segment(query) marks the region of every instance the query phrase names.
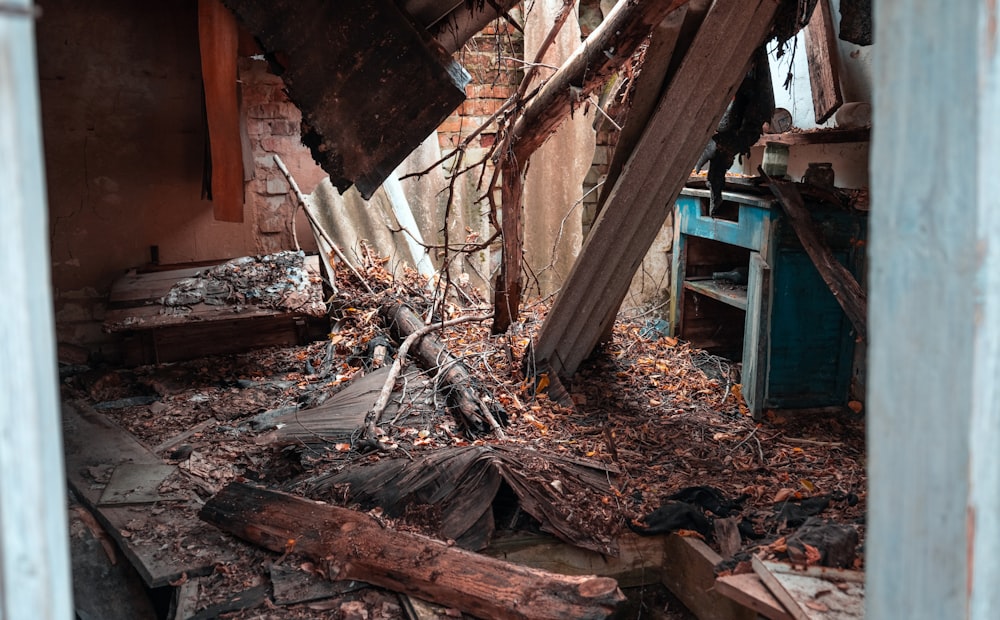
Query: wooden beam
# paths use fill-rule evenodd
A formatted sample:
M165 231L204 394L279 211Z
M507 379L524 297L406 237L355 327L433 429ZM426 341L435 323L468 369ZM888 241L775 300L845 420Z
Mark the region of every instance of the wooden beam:
M635 83L631 103L624 123L618 137L597 207L599 213L618 178L629 156L638 142L669 80L668 70L672 65L676 45L689 13L695 18L703 18L707 6L700 12L690 10L692 5L688 4L671 13L653 29L640 71ZM697 0L703 4L704 0Z
M500 17L500 11L508 11L518 4L518 0L497 0L493 2L475 3L455 2L456 7L445 15L435 20L428 27L432 34L449 55L459 50L470 39L481 31L492 21Z
M0 12L0 163L0 185L3 189L0 232L0 282L4 283L5 302L0 305L0 470L0 616L12 619L64 620L73 617L67 525L65 480L63 474L58 411L58 380L51 280L50 234L47 208L35 38L35 4L27 0L10 0Z
M367 514L234 482L207 502L200 514L203 519L235 535L276 552L294 549L322 562L329 579L359 580L430 601L447 605L478 617L535 620L574 618L606 618L624 597L613 579L593 576L565 576L508 563L454 547L432 539L392 530Z
M678 194L745 73L746 63L768 32L778 3L774 0L754 0L750 2L716 2L709 11L652 118L587 239L540 332L535 350L536 359L547 361L555 373L568 376L589 355L621 305L636 269L671 210Z
M874 82L869 271L871 345L868 350L867 404L868 528L866 535L866 605L869 618L992 618L1000 607L1000 520L1000 464L997 447L1000 443L1000 296L1000 142L1000 48L992 25L996 6L974 2L943 3L923 0L915 3L873 2L876 47L872 48Z
M660 573L665 557L665 536L642 536L626 533L617 539L618 557L608 555L567 543L548 535L522 534L496 539L482 552L490 556L531 567L567 575L596 575L614 578L621 587L633 587L653 584L661 581Z
M789 222L806 252L843 310L851 321L857 333L857 337L863 341L867 341L867 301L865 292L851 273L834 256L832 251L823 239L816 225L813 221L800 194L793 183L781 181L768 176L769 187L781 205Z
M836 34L833 23L829 0L819 0L804 31L808 67L814 106L815 120L818 125L825 122L843 105L843 97L840 84L838 46Z
M244 192L243 150L240 126L240 110L237 87L237 52L239 33L235 18L222 4L220 0L199 0L198 11L201 62L208 127L209 150L211 161L210 197L216 221L243 222Z
M722 595L732 599L744 606L771 620L794 620L784 607L768 590L757 575L753 573L743 573L745 574L731 575L717 578L715 584L715 590Z

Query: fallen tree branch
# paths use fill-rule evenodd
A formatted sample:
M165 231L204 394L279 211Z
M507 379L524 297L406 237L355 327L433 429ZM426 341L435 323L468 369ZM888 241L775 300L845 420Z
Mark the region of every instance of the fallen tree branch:
M201 519L241 538L278 553L294 550L306 554L322 565L323 573L329 580L357 580L452 607L480 618L551 620L607 618L624 598L614 578L592 576L567 576L506 562L468 551L422 536L393 530L366 514L240 483L232 483L209 500L199 513Z
M502 178L501 219L504 235L500 277L495 288L495 309L492 330L494 334L506 331L519 312L521 290L520 271L523 253L521 227L523 200L523 176L531 156L558 128L575 106L581 104L616 72L632 55L653 29L670 13L685 5L690 0L651 0L647 2L619 2L604 21L545 84L519 115L511 117L504 139L495 156L499 163L491 186L495 188L498 175Z
M429 369L441 365L442 381L450 386L450 399L463 415L467 426L474 431L489 427L499 439L504 439L505 435L490 406L475 390L476 382L465 366L449 352L439 338L424 338L436 330L468 322L489 320L493 315L471 315L425 325L418 315L398 301L382 307L381 314L401 334L406 334L399 348L381 392L366 416L364 426L364 437L370 440L375 438L377 424L389 401L392 391L405 363L409 350L420 340L418 352Z

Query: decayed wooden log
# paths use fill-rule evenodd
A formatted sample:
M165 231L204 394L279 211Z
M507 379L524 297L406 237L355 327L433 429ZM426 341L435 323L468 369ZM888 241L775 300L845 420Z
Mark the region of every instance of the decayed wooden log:
M276 552L285 552L293 548L324 564L326 575L332 580L359 580L434 602L441 603L482 618L553 620L606 618L624 598L614 579L594 576L566 576L513 564L460 549L429 538L388 529L369 515L239 483L233 483L209 500L199 514L203 520L253 543Z
M415 350L426 368L439 368L439 383L445 385L449 403L460 412L471 435L492 431L502 436L502 430L498 421L507 418L504 410L497 401L482 391L480 383L460 360L449 352L439 335L426 332L415 345ZM380 315L400 340L427 327L424 321L410 308L399 302L391 302L380 307Z
M829 247L823 240L812 219L797 188L791 183L768 177L768 184L772 192L776 196L800 242L839 304L851 321L861 340L867 341L867 304L865 292L851 273L837 261Z

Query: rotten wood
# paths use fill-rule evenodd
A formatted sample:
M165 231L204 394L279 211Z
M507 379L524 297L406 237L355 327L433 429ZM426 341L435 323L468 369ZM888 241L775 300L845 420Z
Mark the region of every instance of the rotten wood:
M744 75L747 62L769 32L778 3L774 0L757 0L747 3L716 2L710 9L639 142L609 196L607 204L594 225L539 334L535 349L536 358L550 363L553 371L563 376L573 374L581 362L589 356L610 322L614 320L637 268L670 212L678 195Z
M619 2L601 24L543 86L513 121L500 154L502 207L503 252L500 281L495 293L494 333L501 333L507 330L519 311L521 292L520 272L522 259L522 242L523 178L529 158L558 128L563 121L596 90L608 81L648 36L652 29L670 13L685 5L690 0L652 0L648 2Z
M240 106L238 101L237 50L239 34L235 18L222 4L220 0L199 0L198 11L199 40L208 132L210 163L210 177L208 197L212 202L215 220L230 222L243 222L244 184L243 149L240 126Z
M816 124L823 124L843 105L843 96L840 83L837 39L832 17L829 0L819 0L804 30L808 66Z
M824 128L810 131L796 132L789 132L778 134L763 134L756 145L779 144L790 146L796 145L842 143L853 142L866 142L870 140L871 129L867 127L844 129L837 128L829 129Z
M244 26L260 40L274 63L279 64L289 99L303 111L303 142L341 193L354 184L365 199L370 198L390 173L464 101L469 76L424 28L416 26L394 0L357 0L353 2L327 2L323 0L224 0L240 19Z
M442 339L432 331L439 328L440 324L430 327L410 308L400 302L390 302L380 307L380 315L401 340L405 341L413 334L417 334L415 349L425 367L429 369L438 369L439 382L447 386L449 403L460 412L470 436L491 431L499 438L504 435L498 419L506 417L500 404L483 391L479 381L469 371L462 361L449 352ZM490 317L472 317L463 320L484 320ZM403 352L402 356L397 356L397 361L407 353Z
M798 190L794 184L768 177L768 185L777 199L807 254L815 265L820 275L831 291L840 306L851 321L861 341L867 341L867 304L865 292L849 270L837 261L828 245L826 244L812 219Z
M369 515L239 483L232 483L208 501L200 513L202 519L232 534L273 551L283 553L292 548L322 563L330 579L363 581L398 592L446 605L482 618L530 618L536 620L574 618L607 618L624 597L613 579L593 576L564 576L508 563L460 549L435 540L390 529Z
M665 559L665 545L663 536L640 536L626 531L617 540L618 556L611 556L564 542L549 536L525 533L495 539L482 553L512 562L561 574L576 575L591 574L615 578L621 587L637 587L660 583L660 572Z
M137 511L131 506L97 506L104 490L95 480L95 472L109 469L123 463L138 464L164 464L161 460L132 436L82 402L63 402L63 431L67 483L82 503L90 510L134 566L147 585L153 588L164 586L186 574L190 577L212 573L216 562L231 561L234 557L223 537L197 520L186 502L162 502L160 511ZM155 536L131 536L132 531L153 532L162 531L170 533L170 540L184 540L186 545L199 549L198 555L177 552Z

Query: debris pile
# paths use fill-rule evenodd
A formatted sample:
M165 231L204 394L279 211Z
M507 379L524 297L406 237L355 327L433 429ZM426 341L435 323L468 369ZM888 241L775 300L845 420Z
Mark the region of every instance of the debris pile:
M738 364L708 355L664 334L654 319L619 317L612 340L570 381L522 373L522 361L547 309L540 303L530 307L505 335L492 336L486 320L454 321L459 316L488 317L485 304L462 308L428 291L415 275L395 278L370 256L361 272L369 287L339 273L329 333L325 341L134 368L67 368L63 381L63 399L77 403L82 419L109 419L105 427L133 438L129 462L141 458L173 466L150 502L103 505L99 497L123 462L83 440L68 462L92 498L83 502L107 528L106 512L136 527L109 528L109 534L124 548L139 539L148 550L169 549L172 565L187 569L161 573L197 609L234 618L260 617L260 606L282 606L275 618L312 618L330 610L364 609L370 618L392 618L413 603L417 573L377 582L402 596L357 584L360 578L303 547L294 535L246 544L220 534L196 515L207 502L226 515L215 497L246 498L266 490L313 506L313 499L373 519L387 532L416 533L487 552L513 530L543 534L610 561L634 530L701 537L731 563L716 570L727 575L751 552L815 564L816 540L842 539L840 550L827 551L827 561L860 569L857 545L864 535L863 419L853 411L807 414L771 412L759 423L748 416L740 395ZM370 438L364 430L401 341L382 308L403 304L427 322L447 357L406 356ZM292 255L280 260L228 263L198 277L204 281L259 292L259 298L282 304L297 287L270 289L300 264ZM444 375L460 361L502 428L469 422ZM245 502L239 512L251 531L265 531L279 519L264 503ZM817 516L840 527L841 535L794 533L799 526L815 527ZM598 607L615 598L602 581L592 583ZM217 534L176 533L179 520ZM286 595L289 582L309 595ZM447 607L462 610L463 601L440 600ZM115 497L128 496L132 489L118 488ZM144 562L140 548L129 559Z

